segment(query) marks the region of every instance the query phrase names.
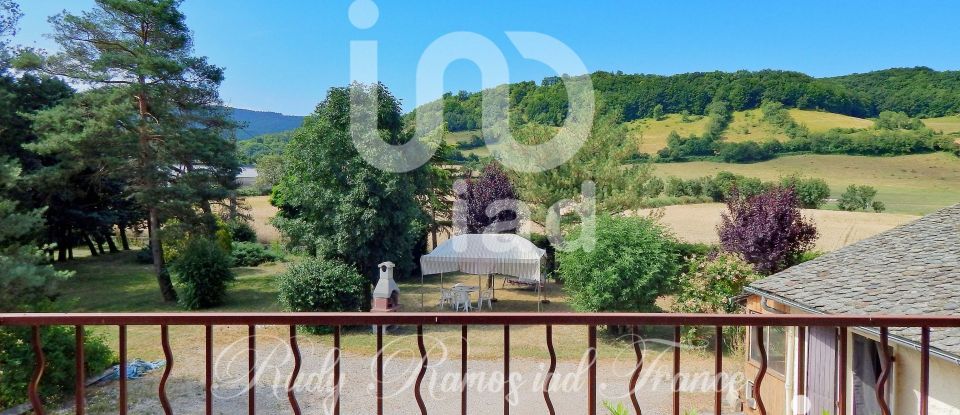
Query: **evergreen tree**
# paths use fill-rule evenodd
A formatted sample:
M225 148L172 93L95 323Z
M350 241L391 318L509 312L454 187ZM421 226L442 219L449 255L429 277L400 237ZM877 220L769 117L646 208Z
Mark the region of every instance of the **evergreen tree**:
M38 68L46 73L65 77L99 87L108 86L123 97L129 107L111 125L116 127L103 132L134 141L134 151L123 154L134 166L131 184L131 192L147 212L154 269L164 300L175 301L176 295L165 266L159 230L166 214L184 214L198 204L205 211L209 211L209 199L222 196L228 190L226 173L235 168L234 151L223 151L233 143L224 143L218 134L220 130L229 128L222 114L216 114L208 107L219 102L217 90L223 79L223 70L207 62L206 58L193 56L192 39L183 14L178 9L180 0L97 0L95 9L77 15L65 12L53 17L54 38L64 52L46 58L32 52L22 54L19 61L22 66ZM210 161L219 163L215 168L205 164Z

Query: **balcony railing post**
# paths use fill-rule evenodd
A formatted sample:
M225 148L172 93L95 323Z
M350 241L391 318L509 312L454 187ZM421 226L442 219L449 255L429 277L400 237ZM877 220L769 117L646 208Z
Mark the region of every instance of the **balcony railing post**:
M118 369L119 379L119 414L124 415L127 413L127 389L126 385L127 375L127 329L126 325L119 325L119 360L120 360Z
M377 349L376 360L376 399L377 415L384 415L383 406L383 335L384 325L380 324L375 326L376 330L376 345Z
M760 415L766 415L766 409L763 401L761 385L766 373L768 366L768 359L765 341L765 326L760 326L756 332L757 336L758 349L760 357L760 365L759 370L754 380L753 390L753 394L755 398Z
M35 414L41 415L45 413L39 393L39 385L44 371L45 363L45 357L42 348L41 332L39 326L31 326L31 341L35 360L34 365L34 370L28 388L28 393L32 408Z
M468 353L468 342L467 338L468 334L468 325L462 325L461 328L461 415L467 415L467 375Z
M588 351L589 373L589 394L588 401L589 409L588 413L591 415L596 415L597 411L597 335L596 326L590 325L588 332Z
M930 344L930 327L921 327L921 375L920 398L920 415L928 415L929 407L929 366Z
M673 402L672 406L674 415L680 415L680 352L681 338L681 326L675 326L673 340L674 344L673 349L673 372L672 395Z
M340 415L341 399L341 386L340 382L341 374L341 338L342 326L338 325L334 327L334 409L334 415Z
M847 415L847 409L847 348L847 327L840 327L838 338L838 361L837 368L838 394L837 411L838 415Z
M75 391L75 414L80 415L85 414L85 392L86 380L84 338L84 327L81 325L75 325L75 364L76 368Z
M550 415L555 415L555 409L550 396L550 385L556 369L556 355L553 342L553 325L546 325L546 344L550 358L550 364L545 378L542 392L546 406Z
M502 384L503 388L503 415L509 415L510 411L510 404L509 400L510 388L510 325L504 325L503 328L504 357L503 364L503 380Z
M724 340L723 339L723 326L715 326L715 377L715 395L714 399L715 415L721 415L722 411L722 393L724 376L723 373L723 364L722 364Z
M248 325L248 407L248 415L255 415L255 404L256 386L255 388L256 376L256 325Z
M172 408L166 394L166 385L173 367L174 362L172 353L169 342L169 329L167 325L161 325L161 344L166 362L162 376L159 385L158 393L161 405L166 415L172 415Z
M211 325L207 324L205 327L205 404L205 415L212 415L212 403L213 399L212 388L213 379L212 375L213 357L213 334Z
M292 355L293 355L293 369L287 383L287 395L293 414L300 415L301 411L295 392L296 381L298 377L302 362L302 357L298 346L296 325L289 325L289 343Z
M802 399L806 394L806 328L802 326L797 326L797 350L796 354L797 358L797 371L796 375L797 383L797 395Z

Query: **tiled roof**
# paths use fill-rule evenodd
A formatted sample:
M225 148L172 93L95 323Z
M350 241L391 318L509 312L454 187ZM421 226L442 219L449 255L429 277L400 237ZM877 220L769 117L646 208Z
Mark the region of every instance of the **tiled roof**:
M960 204L941 210L912 222L874 236L752 283L747 291L771 293L823 313L931 315L960 315ZM932 329L931 346L960 357L960 328ZM901 329L891 328L890 333L915 342L919 342L919 328Z

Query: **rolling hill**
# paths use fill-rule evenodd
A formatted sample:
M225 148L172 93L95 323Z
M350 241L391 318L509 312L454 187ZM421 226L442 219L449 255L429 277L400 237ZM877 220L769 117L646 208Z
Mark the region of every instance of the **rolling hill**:
M242 128L237 131L237 140L247 140L260 135L288 131L298 128L302 123L304 117L287 115L274 112L249 110L237 108L229 108L232 119L242 124Z

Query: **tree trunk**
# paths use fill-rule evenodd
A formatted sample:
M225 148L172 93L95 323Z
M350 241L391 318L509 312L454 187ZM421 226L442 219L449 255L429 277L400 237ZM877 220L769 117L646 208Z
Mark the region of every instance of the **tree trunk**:
M115 253L119 252L119 250L112 237L112 235L106 234L107 235L103 235L106 242L108 246L110 254L111 253Z
M104 248L104 240L103 235L98 232L92 235L92 237L96 244L98 248L99 254L103 255L107 254Z
M238 201L237 194L235 191L231 193L229 201L230 201L229 206L229 217L231 221L236 221L238 214Z
M119 229L119 236L123 250L128 252L130 249L129 242L126 233L126 223L121 223L118 225Z
M99 254L93 241L88 234L84 234L80 237L87 246L90 252L91 256L95 257L100 255Z
M57 247L58 251L57 262L63 262L67 260L67 253L68 245L65 241L65 238L61 237Z
M177 300L177 296L169 275L165 267L160 235L160 228L159 213L156 208L149 208L149 237L153 262L153 267L164 301L172 302Z

